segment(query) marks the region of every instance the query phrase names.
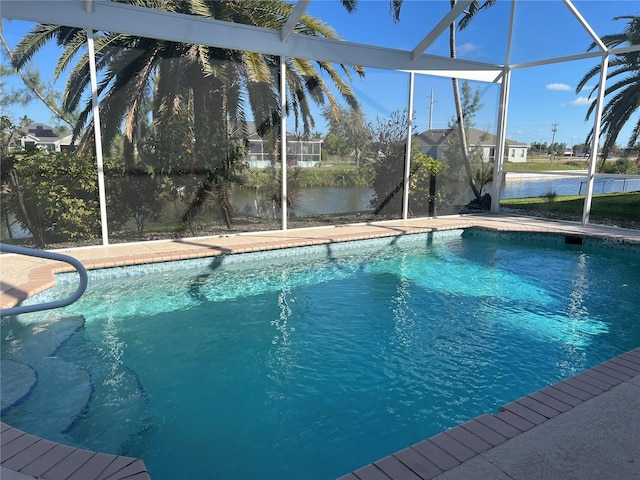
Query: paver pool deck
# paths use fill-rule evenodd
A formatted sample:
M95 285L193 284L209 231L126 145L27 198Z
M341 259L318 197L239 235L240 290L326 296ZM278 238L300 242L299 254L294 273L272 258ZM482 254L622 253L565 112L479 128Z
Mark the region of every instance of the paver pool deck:
M490 412L343 476L342 480L440 479L640 479L640 349L636 349L598 366L501 407L499 412ZM478 214L277 231L55 250L75 257L91 269L267 250L460 228L481 227L501 231L558 233L578 237L596 237L640 245L640 231L516 216ZM3 424L0 430L0 479L11 480L39 478L56 479L149 479L142 460L95 453L54 444ZM54 285L54 274L69 270L69 265L58 262L3 253L0 257L0 307L7 308ZM41 470L47 461L51 463L49 470Z

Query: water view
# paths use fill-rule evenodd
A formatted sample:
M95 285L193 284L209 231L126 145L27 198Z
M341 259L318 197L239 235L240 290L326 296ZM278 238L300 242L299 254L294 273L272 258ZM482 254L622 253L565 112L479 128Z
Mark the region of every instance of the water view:
M586 176L546 176L509 172L501 190L501 199L536 197L542 196L549 192L554 192L558 195L584 195L586 191ZM594 182L594 194L640 191L640 175L626 175L613 177L597 176Z
M297 216L354 212L371 210L370 202L374 194L374 190L369 187L323 187L319 188L309 188L301 190L299 203L294 210ZM501 188L501 198L507 199L516 198L538 197L554 191L557 195L584 195L586 191L586 176L562 176L538 175L515 173L508 173L506 179ZM594 194L609 193L640 190L640 175L628 175L621 177L597 177L594 184ZM239 190L234 191L234 202L239 209L245 212L257 213L258 200L254 190ZM491 183L483 191L491 192Z
M297 216L302 217L312 215L361 212L371 210L370 203L374 195L374 190L369 187L321 187L301 189L299 200L292 212ZM561 176L537 175L509 172L501 190L501 198L507 199L514 198L539 197L551 192L561 195L584 195L586 191L586 176ZM594 194L636 191L640 191L640 174L611 177L597 177L594 186ZM233 193L234 205L244 214L259 216L272 215L273 209L266 212L264 204L253 189L236 189ZM12 227L13 238L24 238L29 234L15 222ZM491 183L483 189L487 192L491 192ZM466 203L471 200L470 196L459 203ZM7 227L3 225L3 231Z

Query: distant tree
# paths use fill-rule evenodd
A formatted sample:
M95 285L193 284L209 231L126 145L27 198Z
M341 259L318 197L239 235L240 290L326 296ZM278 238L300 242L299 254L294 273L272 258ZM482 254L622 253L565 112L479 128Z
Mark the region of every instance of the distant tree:
M582 143L584 144L574 144L573 147L573 152L575 156L589 154L590 150L590 146L587 144Z
M45 106L49 109L54 119L55 126L65 125L72 128L78 116L70 112L66 112L61 106L62 100L62 93L57 91L50 82L44 82L41 78L40 72L34 65L26 64L18 68L11 68L1 65L0 75L1 77L17 74L22 80L25 88L13 89L8 93L4 90L4 81L2 85L3 99L1 102L3 106L7 100L11 103L16 103L24 105L28 104L35 97ZM0 30L0 42L3 49L11 62L14 60L13 53L6 42Z
M347 140L345 137L338 134L330 131L325 137L323 143L323 150L332 155L336 155L342 157L348 156L353 150L349 145Z
M555 142L549 146L549 153L552 155L562 155L567 149L568 151L567 145L565 142Z
M366 152L370 145L371 141L371 133L363 113L359 108L350 108L342 106L336 109L329 107L325 108L322 114L330 126L325 142L329 152L343 156L349 155L353 155L356 165L359 165L362 155Z
M537 155L541 155L544 153L548 152L549 148L546 142L532 142L530 145L529 149L531 154Z
M11 150L19 149L20 145L19 139L25 134L24 127L30 123L30 119L26 117L22 119L19 124L15 124L10 117L6 115L2 115L0 118L0 156L3 160L8 157Z
M408 118L407 110L393 112L388 119L377 118L375 122L369 124L372 134L372 159L374 172L373 186L374 194L371 205L374 209L374 215L399 216L402 210L404 179L405 154L407 146ZM423 213L427 211L429 200L429 178L443 168L442 163L421 153L417 145L413 144L411 159L409 202L410 209Z

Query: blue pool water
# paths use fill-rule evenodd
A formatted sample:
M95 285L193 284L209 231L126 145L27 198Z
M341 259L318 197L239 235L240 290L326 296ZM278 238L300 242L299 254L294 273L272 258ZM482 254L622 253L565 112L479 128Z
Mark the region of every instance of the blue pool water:
M27 315L3 329L2 358L26 363L38 371L38 383L25 402L7 411L2 420L32 433L91 449L143 458L154 479L325 479L334 478L480 414L495 411L501 405L640 345L639 254L541 241L532 243L479 233L438 238L422 235L346 250L333 246L307 251L305 255L233 264L212 260L204 267L92 282L82 301L66 309L60 320Z

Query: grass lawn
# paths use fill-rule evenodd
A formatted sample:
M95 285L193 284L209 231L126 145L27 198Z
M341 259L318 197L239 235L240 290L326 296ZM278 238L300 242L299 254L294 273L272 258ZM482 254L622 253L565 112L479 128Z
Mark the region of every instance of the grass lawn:
M615 225L628 228L640 229L640 192L624 192L626 193L602 194L593 196L592 207L590 215L590 222L600 224ZM538 214L542 216L570 220L581 220L584 201L584 196L558 196L550 200L546 197L539 197L501 200L501 206L512 209Z
M504 170L516 172L521 171L544 171L567 170L584 170L588 168L588 163L580 159L576 159L568 160L564 158L559 158L550 163L548 157L545 159L535 159L522 163L518 163L508 162L504 164Z

